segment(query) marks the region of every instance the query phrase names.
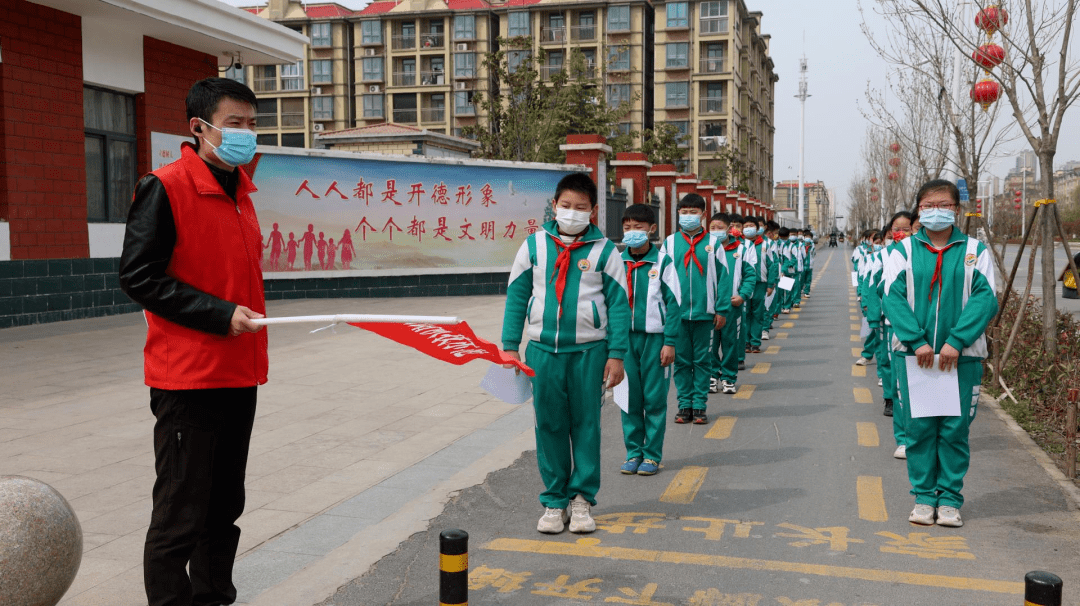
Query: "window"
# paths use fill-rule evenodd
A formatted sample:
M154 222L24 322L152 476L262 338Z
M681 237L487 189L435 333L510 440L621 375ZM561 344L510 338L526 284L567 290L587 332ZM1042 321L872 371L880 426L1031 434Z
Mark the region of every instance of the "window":
M595 39L596 35L596 30L595 26L596 20L594 11L585 11L578 14L578 25L576 32L572 31L572 41L590 41Z
M375 58L364 58L362 61L362 81L368 82L372 81L377 82L381 82L384 78L383 71L384 62L382 58L377 57Z
M278 119L277 112L278 104L277 99L259 99L257 102L256 116L257 122L257 128L273 128L278 126Z
M361 26L362 44L382 44L382 31L381 22L376 20L361 21Z
M471 15L459 15L454 17L454 40L474 40L476 37L476 29L475 16Z
M272 92L277 90L277 67L273 65L253 66L254 82L254 92Z
M668 3L666 8L667 14L667 28L687 28L689 24L688 10L688 3L684 2Z
M565 17L563 13L559 12L557 13L552 13L548 15L548 24L549 28L554 29L565 29Z
M470 116L475 115L475 109L473 105L473 92L454 92L454 114L460 116Z
M316 47L328 47L332 46L332 27L331 23L313 23L310 27L310 32L311 46Z
M393 121L400 123L417 123L417 100L415 94L407 93L409 94L397 94L393 95Z
M531 35L531 29L530 14L527 12L510 12L508 16L508 36L512 37L521 36L527 36Z
M668 123L676 127L678 131L677 139L679 140L679 145L682 146L687 144L685 137L688 137L690 126L690 121L668 121Z
M631 133L631 129L632 125L628 122L621 122L617 124L615 134L620 136L623 135L628 135Z
M383 95L363 95L363 118L380 118L384 117L384 102Z
M515 73L520 66L527 61L531 55L531 51L525 50L519 50L517 51L511 51L507 52L508 70L511 73Z
M724 82L711 82L706 85L705 97L703 100L701 111L711 113L720 113L725 111Z
M609 84L606 91L607 101L609 108L615 108L623 102L631 102L631 86L628 82L623 84Z
M666 64L668 68L683 68L688 67L688 59L689 43L667 43L666 48L667 62Z
M300 128L305 126L305 120L304 99L300 98L286 98L280 100L281 109L280 126L284 128ZM319 99L332 99L332 97L322 97Z
M281 135L281 146L286 147L302 148L305 147L305 133L286 133Z
M709 73L719 73L724 71L724 44L713 43L706 45L705 50L706 57L702 59L702 71Z
M609 54L608 58L609 66L609 70L625 71L630 70L630 49L626 46L614 46L609 48Z
M666 84L666 107L670 108L675 107L688 107L688 100L689 82L670 82Z
M126 220L136 181L135 97L87 86L84 90L84 113L87 204L87 220L102 222L122 222Z
M627 4L621 6L613 6L608 9L608 31L630 31L630 8Z
M723 33L727 31L727 0L719 0L721 1L702 2L700 5L700 32L703 34L716 33Z
M301 90L304 88L303 71L303 63L299 62L294 64L281 65L281 90Z
M278 136L275 132L274 134L261 134L257 135L257 145L278 146Z
M242 67L238 68L234 65L229 67L226 71L225 77L236 81L241 83L245 83L245 69Z
M332 68L333 63L332 60L315 60L311 62L311 80L313 84L331 83L333 81Z
M548 53L547 58L547 65L555 71L561 70L564 64L564 53L561 51L553 51Z
M476 53L454 53L454 73L455 77L464 78L471 78L475 77L475 73Z
M313 120L320 121L333 120L334 115L334 98L329 96L322 97L312 97L313 115Z

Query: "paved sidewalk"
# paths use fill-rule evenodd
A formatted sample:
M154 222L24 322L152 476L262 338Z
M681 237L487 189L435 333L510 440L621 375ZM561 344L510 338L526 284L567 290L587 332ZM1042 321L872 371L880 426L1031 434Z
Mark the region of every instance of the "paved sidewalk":
M270 328L270 382L261 388L247 477L247 507L239 522L242 534L235 575L241 603L281 606L319 603L437 516L455 491L482 482L487 473L508 465L525 450L533 448L531 408L500 403L477 387L488 365L477 361L461 367L448 365L365 331L346 326L309 335L310 325ZM148 390L142 383L142 349L146 327L140 314L109 317L0 330L0 383L6 387L0 401L0 474L28 475L51 484L71 502L83 526L85 545L80 573L61 605L145 605L141 565L142 546L150 515L153 478L152 427ZM504 296L409 299L330 299L269 303L270 316L348 313L451 315L467 319L479 336L498 342Z

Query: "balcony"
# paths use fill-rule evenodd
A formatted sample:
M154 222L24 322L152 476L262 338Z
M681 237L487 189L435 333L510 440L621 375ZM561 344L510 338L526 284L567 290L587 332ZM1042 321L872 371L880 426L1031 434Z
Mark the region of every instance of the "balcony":
M721 114L726 113L727 109L726 97L721 96L719 97L705 97L701 98L699 111L703 114Z
M699 35L704 36L719 35L726 34L728 29L728 17L720 17L702 18L699 22Z
M417 123L417 109L393 109L393 121L396 123Z
M415 35L397 35L392 37L392 44L391 46L393 50L412 50L416 48L417 39Z
M722 135L716 136L702 136L698 137L699 142L698 149L699 153L707 154L711 154L720 152L726 144L726 137Z
M394 86L417 86L417 76L416 72L395 72L393 76L392 82Z
M566 68L562 65L544 65L539 68L541 79L546 82L551 81L554 76L562 71Z
M455 116L462 117L472 117L476 115L476 110L474 105L469 104L462 106L455 106L454 112Z
M272 92L277 91L277 78L276 77L260 78L255 78L253 82L253 92Z
M446 77L444 71L422 71L420 74L420 86L440 86L445 85L445 81Z
M570 28L571 40L573 42L592 42L597 40L597 27L594 25L587 25L585 26L574 26Z
M700 60L699 73L708 74L718 74L725 73L725 58L721 57L716 57L714 58L703 58Z
M560 27L556 28L548 27L541 28L540 44L563 44L566 40L566 27Z
M689 62L685 58L681 61L677 60L673 61L666 61L663 69L667 71L685 71L690 69Z
M420 35L420 50L440 50L445 48L445 35L441 33L429 33Z
M609 30L606 34L606 38L609 44L625 43L626 38L630 36L633 32L631 29L623 29L621 30Z
M421 109L421 123L440 123L445 122L446 115L446 111L445 107L436 107L432 108L425 108Z

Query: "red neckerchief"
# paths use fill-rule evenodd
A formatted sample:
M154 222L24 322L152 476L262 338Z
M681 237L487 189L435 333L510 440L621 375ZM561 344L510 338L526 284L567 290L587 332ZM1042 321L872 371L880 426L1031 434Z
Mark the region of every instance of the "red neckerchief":
M930 291L928 295L928 301L932 299L933 284L937 283L939 290L939 300L943 284L941 272L943 257L944 252L954 245L960 242L952 242L939 249L934 247L928 243L920 241L926 249L937 256L935 270L932 278Z
M684 257L684 267L688 272L688 268L691 258L699 269L699 273L704 274L704 268L700 261L696 256L696 244L703 240L706 232L707 231L703 230L696 236L691 238L685 231L681 232L689 247L689 248Z
M625 261L626 267L628 292L629 294L629 304L632 311L633 309L634 301L633 273L636 269L651 263L647 261L641 261L635 262L629 261Z
M565 287L567 274L570 263L571 252L576 249L586 245L586 242L578 242L576 241L569 245L564 244L558 236L551 236L554 243L560 250L554 266L551 278L549 278L549 284L555 279L556 293L556 297L559 304L559 317L561 317L562 309L562 300Z
M729 251L733 250L741 244L737 238L731 238L729 242L724 245L724 250Z
M760 236L759 236L755 239L754 244L757 245L761 245L763 242L764 241L762 237Z

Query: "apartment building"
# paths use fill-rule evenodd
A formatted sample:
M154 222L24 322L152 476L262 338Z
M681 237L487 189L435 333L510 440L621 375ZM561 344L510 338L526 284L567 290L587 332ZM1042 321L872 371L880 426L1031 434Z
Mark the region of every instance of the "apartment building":
M483 60L490 51L503 50L511 67L530 57L545 82L581 53L591 74L601 81L609 105L630 101L630 109L618 125L621 132L641 131L663 121L674 123L687 137L679 170L706 176L718 169L726 144L732 145L750 174L749 195L770 203L772 191L774 85L777 79L769 52L769 36L761 34L762 13L748 11L744 0L426 0L376 1L356 12L334 4L306 4L298 0L270 0L266 6L248 10L311 37L307 60L293 65L249 69L235 76L246 78L260 98L260 142L312 147L315 133L393 122L448 135L460 135L461 129L482 120L474 95L488 92L490 84ZM498 38L511 38L520 41L509 48L499 49Z
M831 229L833 217L835 213L831 192L822 181L804 183L804 194L805 198L803 208L804 224L813 228L819 234ZM794 180L787 180L776 183L773 195L773 203L778 210L794 210L797 217L798 181Z

